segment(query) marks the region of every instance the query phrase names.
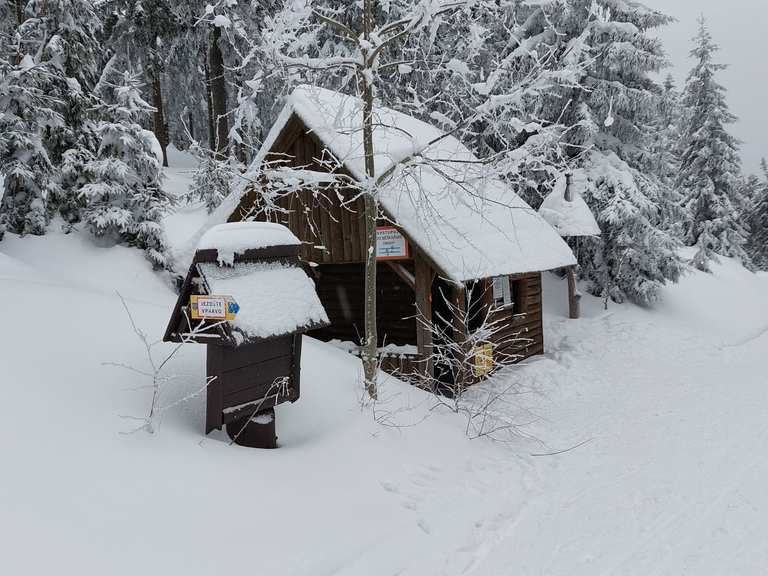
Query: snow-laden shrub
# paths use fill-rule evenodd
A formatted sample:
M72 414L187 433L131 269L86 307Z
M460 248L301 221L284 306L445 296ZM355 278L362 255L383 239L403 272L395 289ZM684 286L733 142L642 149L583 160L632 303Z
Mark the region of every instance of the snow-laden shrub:
M667 281L678 281L684 267L677 254L677 241L653 223L658 220L659 208L651 199L659 192L653 188L658 185L654 179L645 177L613 153L589 153L584 163L586 180L581 192L595 215L603 233L600 240L585 239L580 242L579 256L583 276L591 282L590 291L597 295L606 295L619 302L629 299L640 304L649 304L657 300L661 289Z
M161 189L161 159L158 155L158 146L154 135L137 124L153 110L141 97L139 79L126 72L114 91L116 103L102 106L100 112L101 118L96 127L100 142L96 156L85 164L84 169L89 181L80 188L80 193L85 202L83 220L93 234L100 237L106 237L146 250L148 259L157 267L166 267L166 248L163 230L160 221L172 198Z

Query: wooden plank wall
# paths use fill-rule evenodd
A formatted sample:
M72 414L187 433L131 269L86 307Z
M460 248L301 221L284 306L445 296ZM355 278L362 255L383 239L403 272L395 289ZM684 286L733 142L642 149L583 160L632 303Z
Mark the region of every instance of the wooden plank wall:
M364 289L365 285L363 264L325 264L313 268L318 294L331 322L330 326L314 331L310 335L322 340L330 340L335 339L360 343L364 325ZM379 337L379 347L387 344L406 345L416 345L415 299L413 291L386 263L378 263L378 281L377 318ZM404 266L413 273L413 264L404 262Z
M356 192L344 187L333 189L329 188L321 193L314 193L308 190L289 195L278 202L279 206L286 210L287 214L275 214L272 220L285 225L305 243L301 252L301 258L308 262L325 263L359 263L365 261L364 210L364 199L355 197ZM328 168L321 163L329 155L315 135L307 132L297 119L292 119L272 149L280 154L271 154L266 159L283 162L285 166L328 173ZM257 199L256 192L246 194L238 208L231 217L229 221L238 221L250 213ZM338 194L350 202L339 202ZM262 215L258 219L267 219Z
M515 308L501 310L492 316L491 321L503 323L505 327L496 334L494 339L498 346L494 354L506 355L518 361L544 352L542 302L542 286L541 273L510 277L510 283L518 283L513 292L517 297L517 302Z
M208 377L216 377L207 389L207 404L206 433L244 415L239 412L224 414L224 410L246 403L260 401L267 396L267 400L259 403L260 409L267 409L286 401L295 401L299 394L298 372L295 368L294 360L300 352L300 340L290 335L262 342L247 344L234 348L212 345L207 346L207 357ZM275 396L279 390L274 387L275 381L285 377L290 378L286 391L287 395ZM248 409L253 413L253 408L245 408L246 413Z

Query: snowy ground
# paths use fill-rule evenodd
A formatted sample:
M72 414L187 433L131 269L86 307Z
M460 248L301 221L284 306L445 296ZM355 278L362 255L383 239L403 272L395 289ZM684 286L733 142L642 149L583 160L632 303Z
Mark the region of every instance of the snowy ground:
M3 322L0 368L4 392L0 420L0 575L105 574L111 575L236 573L302 576L417 575L760 575L768 572L768 380L763 361L768 352L768 276L751 274L727 260L711 276L695 273L667 291L665 303L650 311L626 305L603 310L597 300L587 299L583 321L564 320L565 286L554 278L546 280L547 355L507 374L532 392L515 398L511 410L530 421L524 430L536 439L503 444L465 438L462 417L434 410L430 397L390 379L375 414L360 405L359 362L338 349L306 339L301 401L278 409L279 451L265 452L229 446L222 435L202 436L203 400L199 398L167 412L158 434L126 434L136 423L120 416L143 416L150 401L142 377L102 363L121 362L144 368L144 358L115 290L125 297L139 324L153 336L160 337L175 297L165 278L154 274L139 252L124 248L98 248L81 235L53 233L45 238L7 238L0 246L0 312ZM202 347L188 347L169 369L180 376L163 400L168 404L199 386L205 369ZM193 206L170 219L172 242L177 243L205 216ZM188 176L176 162L169 185L181 191ZM582 444L557 456L531 456Z

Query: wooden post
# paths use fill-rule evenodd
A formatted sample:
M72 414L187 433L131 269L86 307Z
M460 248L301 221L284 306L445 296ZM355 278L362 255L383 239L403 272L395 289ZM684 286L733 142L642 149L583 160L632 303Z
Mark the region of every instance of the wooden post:
M566 269L568 288L569 314L570 319L576 319L580 318L580 302L581 296L578 292L577 283L577 266L571 266ZM573 202L573 191L571 185L571 175L569 172L566 176L566 188L564 198L566 202Z
M415 266L415 299L417 311L417 341L418 353L422 360L426 360L423 364L424 375L430 378L434 377L434 365L432 359L433 334L432 329L432 311L431 292L433 275L431 267L420 251L416 251L414 260Z
M568 292L569 308L569 317L572 319L580 319L580 306L581 294L578 293L576 271L576 266L572 266L567 269Z
M216 429L221 429L223 423L222 419L223 403L223 387L220 380L216 378L207 385L206 392L207 401L206 404L206 422L205 433L207 434ZM206 346L207 358L207 373L208 377L216 376L222 372L222 347L210 344Z
M467 349L467 341L468 337L467 333L466 310L466 287L462 284L456 286L453 290L453 305L454 311L452 320L453 326L453 338L458 347L459 358L456 359L459 367L455 375L454 390L454 394L459 397L470 384L472 374L466 365L466 360L470 355Z

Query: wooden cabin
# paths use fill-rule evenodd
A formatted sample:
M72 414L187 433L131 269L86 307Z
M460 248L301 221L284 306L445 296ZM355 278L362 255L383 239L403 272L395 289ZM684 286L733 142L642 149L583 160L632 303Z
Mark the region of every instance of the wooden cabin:
M543 352L541 271L575 265L571 250L548 224L500 180L485 175L477 158L453 136L447 136L435 127L392 110L379 107L373 112L376 177L393 172L379 187L378 270L377 321L383 369L406 376L412 372L435 372L444 380L456 377L427 361L435 349L450 340L479 343L467 337L482 324L494 323L495 329L483 348L497 359L520 360ZM359 344L364 330L364 273L365 251L364 202L354 184L365 180L361 127L362 102L356 98L305 85L293 91L244 180L214 213L203 230L218 223L246 220L270 220L286 225L303 243L300 256L313 270L318 293L331 324L310 334L322 340ZM416 153L418 157L404 168L396 168L397 160ZM482 354L475 354L479 360L475 378L487 372Z

